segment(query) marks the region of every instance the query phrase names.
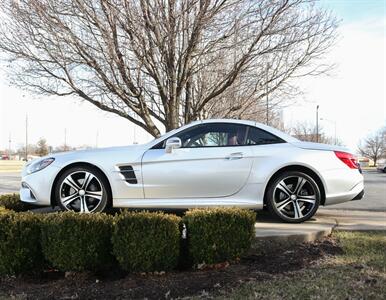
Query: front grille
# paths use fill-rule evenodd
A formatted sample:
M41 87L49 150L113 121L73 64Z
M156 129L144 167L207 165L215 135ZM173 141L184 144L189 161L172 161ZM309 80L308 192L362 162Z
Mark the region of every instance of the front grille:
M138 182L134 171L132 166L120 166L119 169L120 169L120 173L124 176L126 182L130 183L131 184L137 184Z

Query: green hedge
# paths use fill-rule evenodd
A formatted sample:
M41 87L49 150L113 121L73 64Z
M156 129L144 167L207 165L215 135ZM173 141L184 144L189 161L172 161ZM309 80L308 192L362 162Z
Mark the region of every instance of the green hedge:
M101 213L93 214L80 214L69 212L64 213L58 213L47 215L42 223L42 238L41 240L43 253L47 260L55 267L63 271L101 270L109 267L114 262L111 252L111 240L113 217Z
M39 216L29 213L18 213L7 211L1 208L0 213L0 274L6 274L10 275L42 269L44 260L41 250L40 241L40 229L41 221Z
M81 214L68 212L43 215L23 212L19 213L0 207L0 274L15 274L43 269L48 264L63 271L93 271L111 268L117 261L124 270L137 272L162 271L204 263L209 264L231 260L241 256L247 252L254 236L254 227L255 215L252 211L234 208L195 209L188 211L183 218L159 212L132 212L124 211L115 217L104 214ZM181 238L181 232L185 223L187 230L187 240Z
M12 212L4 207L0 206L0 214L6 214Z
M188 251L193 264L199 264L203 263L210 264L231 260L239 257L245 254L250 248L254 233L255 213L249 210L234 208L210 208L208 209L194 209L187 212L183 219L187 227L188 237Z
M18 194L6 194L0 196L0 207L4 207L4 208L18 212L28 211L36 206L30 205L32 204L25 203L20 200L20 195Z
M174 269L177 265L179 256L180 238L179 224L181 220L178 216L156 212L131 212L123 211L117 218L112 239L113 245L113 252L123 270L132 271L164 271Z

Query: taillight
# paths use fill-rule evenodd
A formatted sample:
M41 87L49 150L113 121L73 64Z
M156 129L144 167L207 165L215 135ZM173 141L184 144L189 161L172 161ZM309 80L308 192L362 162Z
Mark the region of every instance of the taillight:
M349 153L337 151L334 151L335 155L344 163L350 168L353 169L358 169L358 165L357 160L355 156Z

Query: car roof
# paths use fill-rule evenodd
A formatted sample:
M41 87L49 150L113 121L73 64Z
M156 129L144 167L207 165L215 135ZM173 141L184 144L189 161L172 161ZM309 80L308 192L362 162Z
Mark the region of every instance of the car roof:
M155 140L153 140L150 144L154 145L178 132L198 124L219 123L226 123L241 124L259 128L268 132L280 138L289 143L295 142L299 142L299 140L279 130L261 123L256 122L248 120L230 119L207 119L203 120L199 120L190 122L190 123L179 128L166 133L159 138Z
M195 121L190 124L204 123L202 124L209 123L225 123L242 124L251 126L256 127L271 133L279 137L288 142L299 142L299 140L293 137L288 134L273 127L257 122L248 120L230 119L205 119L207 120Z

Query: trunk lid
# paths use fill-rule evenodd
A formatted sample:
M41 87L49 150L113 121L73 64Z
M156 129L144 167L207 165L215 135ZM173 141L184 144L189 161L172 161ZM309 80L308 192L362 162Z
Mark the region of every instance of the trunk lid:
M351 150L345 147L335 145L323 144L319 143L307 142L298 141L296 142L291 142L291 144L299 148L313 150L332 151L339 151L353 154L355 153Z

